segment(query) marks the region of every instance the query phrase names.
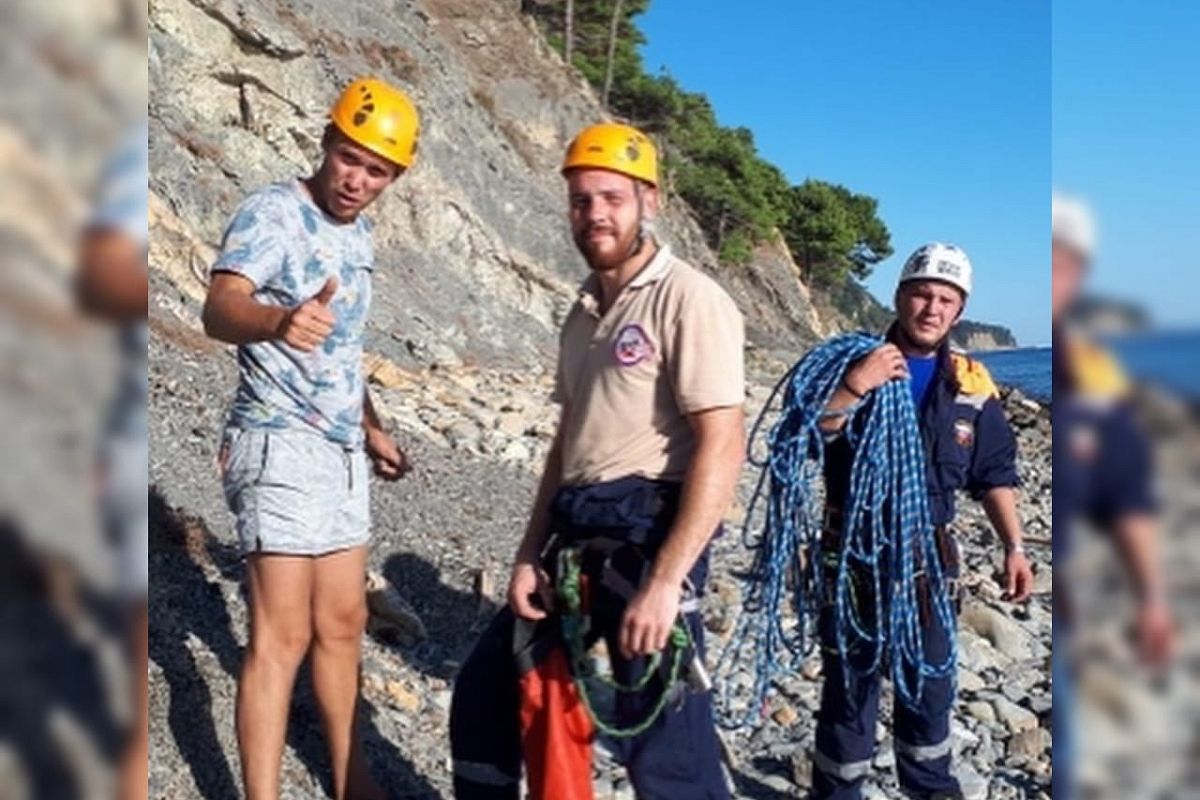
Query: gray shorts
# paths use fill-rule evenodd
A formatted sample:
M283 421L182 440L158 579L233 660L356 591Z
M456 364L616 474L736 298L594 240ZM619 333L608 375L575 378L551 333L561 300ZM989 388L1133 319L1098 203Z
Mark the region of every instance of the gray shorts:
M269 553L318 556L365 544L369 537L369 505L367 460L362 448L350 450L317 434L298 431L272 431L229 428L222 434L223 485L228 505L236 517L236 530L244 554Z
M131 599L144 599L148 592L148 497L147 493L148 443L146 437L113 435L104 444L100 463L101 506L104 525L116 549L121 594Z

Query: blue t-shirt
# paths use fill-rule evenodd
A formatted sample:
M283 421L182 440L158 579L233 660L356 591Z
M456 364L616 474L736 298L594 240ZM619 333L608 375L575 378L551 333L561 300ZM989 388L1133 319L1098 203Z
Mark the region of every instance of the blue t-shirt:
M212 269L244 275L256 285L254 297L259 303L292 307L316 296L330 276L338 278L338 287L329 307L337 319L334 329L321 346L306 354L277 339L238 346L239 384L227 421L233 428L311 430L350 448L362 445L364 379L361 366L364 334L371 297L371 274L375 265L370 223L361 215L352 223L339 223L324 214L298 179L269 186L248 197L239 207L224 236L221 255Z
M911 382L911 387L914 404L918 410L922 408L927 397L929 389L932 385L934 376L936 372L938 360L936 355L925 357L909 356L905 355Z

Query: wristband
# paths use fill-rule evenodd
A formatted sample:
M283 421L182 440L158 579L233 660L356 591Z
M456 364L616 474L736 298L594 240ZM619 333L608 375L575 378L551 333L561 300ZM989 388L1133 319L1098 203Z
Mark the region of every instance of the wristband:
M1017 544L1006 547L1006 554L1025 554L1026 552L1024 547L1022 543L1017 543Z
M849 393L860 401L865 400L865 395L858 392L849 385L847 380L843 377L841 384L844 389Z

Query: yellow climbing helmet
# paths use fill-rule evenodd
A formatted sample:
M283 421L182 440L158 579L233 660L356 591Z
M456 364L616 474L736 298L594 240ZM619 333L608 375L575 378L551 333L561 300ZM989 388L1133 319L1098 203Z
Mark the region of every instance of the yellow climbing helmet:
M561 169L564 174L574 168L595 168L611 170L654 185L658 186L658 170L656 149L649 137L633 127L615 123L601 123L589 127L580 132L569 146Z
M343 92L330 110L330 119L339 131L356 143L376 154L405 168L409 167L414 160L419 134L419 121L416 109L405 93L381 80L370 78L359 78L352 82Z

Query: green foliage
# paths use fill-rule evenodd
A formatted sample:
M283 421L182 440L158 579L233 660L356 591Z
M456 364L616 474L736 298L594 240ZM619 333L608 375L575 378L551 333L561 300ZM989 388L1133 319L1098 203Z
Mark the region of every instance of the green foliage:
M893 320L894 316L890 310L879 303L868 291L855 281L848 280L841 283L825 286L822 293L824 302L834 309L849 322L852 328L881 334Z
M864 279L869 275L874 264L892 254L889 232L877 215L877 201L869 196L856 194L845 187L810 179L790 190L791 207L788 219L783 228L784 237L807 282L831 286L841 285L850 277Z
M606 69L610 28L614 4L613 0L574 0L574 36L573 65L597 88L602 86ZM633 19L647 10L650 0L622 0L621 17L618 24L614 63L614 95L617 87L629 86L645 74L638 49L646 40ZM561 0L526 0L523 5L525 11L536 18L551 45L561 53L565 52L565 2Z
M648 8L650 0L623 0L614 54L610 111L657 138L665 191L681 196L693 210L709 242L724 263L746 263L756 247L779 229L807 279L837 286L850 277L865 278L876 263L892 253L887 225L878 218L876 199L814 179L792 187L781 171L758 154L751 130L721 126L705 94L684 91L669 74L649 75L637 49L645 40L634 20ZM603 86L608 61L609 33L616 0L575 0L573 65L598 89ZM551 45L564 52L565 0L524 0L524 9L537 19Z

